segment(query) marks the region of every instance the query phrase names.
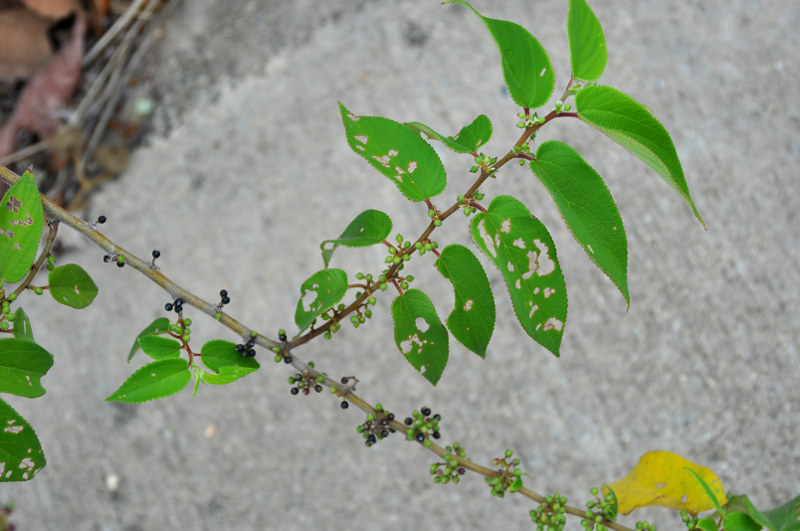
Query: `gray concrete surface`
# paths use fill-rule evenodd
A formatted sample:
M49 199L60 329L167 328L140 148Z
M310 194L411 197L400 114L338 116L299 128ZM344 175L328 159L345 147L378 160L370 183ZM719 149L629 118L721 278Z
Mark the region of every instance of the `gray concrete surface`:
M555 124L544 137L560 137L575 146L604 176L621 209L629 237L631 308L570 238L543 188L523 169L510 168L484 190L488 196L510 192L525 201L553 232L570 291L570 312L560 360L529 341L513 319L500 276L490 271L500 318L485 362L456 345L441 383L434 389L408 366L393 346L388 297L381 297L375 319L361 330L345 330L334 342L314 342L297 353L333 375L358 375L362 395L403 415L425 404L442 414L445 440L462 442L474 459L485 464L508 447L518 452L537 492L559 491L578 504L590 486L621 478L647 450L667 449L714 468L726 487L768 508L800 493L798 350L800 340L798 138L800 124L798 56L792 35L800 22L800 4L788 1L592 2L608 39L609 64L602 82L619 87L652 108L672 134L696 201L709 226L704 232L680 199L643 164L578 122ZM151 88L162 102L154 121L158 130L123 177L96 195L87 218L107 214L106 235L143 257L158 247L162 271L209 300L224 286L232 294L231 313L259 330L290 329L300 282L321 266L317 247L365 208L383 208L406 236L422 229L425 208L409 203L346 146L336 104L340 100L356 112L424 122L451 133L480 113L488 113L497 132L485 151L502 154L514 137L515 108L503 91L496 51L479 21L462 8L429 1L223 2L192 0L182 4L160 50ZM42 399L12 403L37 428L50 464L33 482L1 486L0 499L15 501L18 529L525 529L532 504L520 497L493 499L481 479L469 476L458 486L434 487L427 472L432 456L397 437L366 450L354 429L364 418L325 396L291 397L286 380L290 373L261 353L264 369L233 385L135 407L102 402L137 366L124 363L126 351L139 329L161 313L168 296L133 271L104 265L101 250L75 243L66 259L82 262L102 287L97 303L78 314L42 301L27 305L37 338L57 356ZM475 1L487 15L516 20L530 29L548 49L562 88L569 67L564 28L566 1ZM452 297L425 257L412 265L418 286L434 296L440 315L450 313ZM334 264L350 270L379 271L381 251L339 250ZM448 199L468 183L468 161L442 152L449 174ZM192 311L195 341L232 335ZM443 243L469 241L464 225L451 224L439 239ZM679 529L675 515L655 510L660 529ZM106 484L111 476L120 479L115 493Z

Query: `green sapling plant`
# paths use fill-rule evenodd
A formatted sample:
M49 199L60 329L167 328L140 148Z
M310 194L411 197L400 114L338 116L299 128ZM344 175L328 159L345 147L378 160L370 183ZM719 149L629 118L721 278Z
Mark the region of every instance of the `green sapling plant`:
M435 484L458 484L469 470L483 476L492 495L520 494L536 502L528 515L537 529L560 530L573 515L584 529L630 529L616 520L641 506L664 505L677 510L687 529L797 529L797 499L771 512L759 512L744 496L727 497L715 473L669 452L649 452L627 478L592 489L584 508L574 507L559 493L540 495L526 484L530 479L511 449L500 452L489 467L477 464L459 442L446 442L446 423L426 405L405 416L366 401L356 391L356 376L334 377L299 355L302 346L320 337L332 341L344 325L358 328L371 318L379 297L392 297L393 340L401 356L433 386L445 376L452 338L485 359L498 314L482 259L466 245L439 243L437 230L445 223L466 223L476 248L502 275L515 316L525 334L554 356L560 356L567 320L567 288L556 248L547 228L521 200L509 195L486 196L490 179L502 186L504 174L520 164L544 185L576 241L595 265L614 283L629 306L627 238L621 215L600 174L566 142L552 140L536 145L536 134L553 121L564 119L596 128L647 164L680 196L702 225L670 135L648 108L616 88L596 84L606 68L607 49L602 27L585 0L570 0L567 21L571 74L554 102L555 74L547 54L537 39L517 23L485 17L463 0L448 0L472 11L485 25L498 50L503 76L511 99L518 105L519 139L502 154L488 155L480 151L493 134L491 120L483 113L450 137L421 122L402 123L385 117L365 116L338 103L348 146L391 183L406 200L427 205L427 227L412 239L396 233L388 214L371 208L356 215L338 236L320 243L322 268L302 282L295 312L296 333L278 330L274 338L239 322L226 311L232 295L222 289L216 301L205 301L163 275L155 263L162 253L154 249L150 259L139 258L99 232L105 216L87 224L39 195L32 172L19 177L4 167L0 174L9 187L0 207L0 271L2 308L0 329L7 337L0 340L0 392L33 399L45 393L40 380L53 365L53 356L35 341L30 319L20 306L20 295L50 293L58 303L80 309L92 303L98 287L78 264L57 265L51 250L61 222L80 232L105 251L104 261L138 270L170 294L163 316L144 327L127 354L129 362L141 350L147 361L106 398L110 401L138 403L167 397L191 386L195 395L202 385L228 385L259 369L264 352L277 363L292 366L288 380L290 395L329 392L343 410L355 405L367 415L356 428L368 448L397 433L437 455L429 470ZM45 465L44 453L32 427L7 402L0 400L0 413L5 429L0 435L0 481L31 480ZM444 321L411 271L428 265L419 257L434 254L433 265L453 289L454 308ZM330 266L338 247L358 248L384 245L388 255L373 271L352 273ZM472 182L450 200L441 196L447 187L447 172L432 143L472 159ZM213 339L198 347L192 342L191 311L206 313L241 337L239 342ZM48 271L46 286L33 284L42 267ZM648 522L638 522L635 529L656 529ZM715 510L714 515L701 518L698 513Z

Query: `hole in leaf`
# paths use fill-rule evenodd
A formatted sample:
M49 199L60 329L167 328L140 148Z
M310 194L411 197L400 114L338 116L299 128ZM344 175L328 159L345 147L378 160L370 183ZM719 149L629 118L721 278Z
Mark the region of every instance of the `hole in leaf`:
M423 333L427 331L429 329L429 325L425 319L421 317L417 317L415 321L415 325L418 330Z
M22 205L22 204L15 196L11 196L6 204L6 208L7 207L9 211L17 213Z

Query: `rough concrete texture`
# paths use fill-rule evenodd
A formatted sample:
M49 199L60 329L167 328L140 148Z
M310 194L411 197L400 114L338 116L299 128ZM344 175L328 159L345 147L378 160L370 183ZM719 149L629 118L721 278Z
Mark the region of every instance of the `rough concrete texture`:
M570 236L544 189L525 168L508 168L484 188L488 198L508 192L523 200L550 229L558 248L570 295L570 313L559 360L529 340L513 317L501 277L486 264L498 303L498 323L485 361L454 344L443 379L435 389L410 368L393 346L389 297L380 297L373 321L357 331L348 327L332 342L315 341L296 352L332 375L358 375L361 395L404 416L425 404L442 414L445 441L460 441L480 464L512 447L531 476L525 483L540 492L559 491L580 505L590 486L619 479L650 449L673 450L716 471L729 491L748 494L760 508L780 503L800 493L800 389L798 383L800 199L798 186L799 60L792 35L800 23L800 4L784 1L620 1L592 2L606 33L610 61L602 82L622 89L650 107L672 134L694 197L709 227L705 232L679 197L651 170L605 137L576 121L555 122L540 138L560 138L575 146L604 177L620 208L629 238L631 309ZM505 93L496 49L480 22L464 8L431 1L221 2L185 1L175 14L152 74L161 103L154 124L167 133L137 152L127 173L96 196L87 218L107 214L106 235L142 257L159 248L162 272L211 301L223 286L231 293L230 313L259 331L291 330L300 282L321 267L318 242L336 236L356 214L370 207L386 211L404 236L418 235L426 222L424 205L410 203L346 146L336 101L359 113L422 121L450 135L481 112L490 115L496 131L485 152L502 155L515 139L515 107ZM83 263L102 288L96 304L78 314L41 299L26 305L38 340L56 355L43 398L12 403L37 428L49 465L33 482L0 487L0 498L16 502L15 520L21 529L523 529L533 504L523 497L492 498L480 477L468 476L459 486L434 487L427 470L434 457L397 436L366 450L354 428L364 419L358 411L342 411L330 396L290 397L287 370L261 351L262 370L228 387L213 387L136 407L102 402L143 360L127 365L124 357L138 331L160 314L168 296L134 271L107 266L97 248L81 243L60 260ZM488 16L517 20L534 33L551 54L559 94L569 74L564 0L474 2ZM416 286L432 294L441 317L452 308L452 295L426 255L411 264ZM333 263L350 271L380 271L384 251L340 249ZM469 184L469 159L442 152L451 184L437 204L449 202ZM236 338L190 309L196 345L209 337ZM466 225L457 219L437 236L440 243L469 242ZM663 529L680 529L678 515L657 509L647 514ZM108 490L108 479L119 479L117 491Z

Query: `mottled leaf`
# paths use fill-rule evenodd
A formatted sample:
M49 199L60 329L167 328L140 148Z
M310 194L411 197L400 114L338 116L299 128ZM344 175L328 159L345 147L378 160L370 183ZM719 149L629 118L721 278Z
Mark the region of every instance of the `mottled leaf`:
M452 282L455 298L454 308L447 319L447 327L456 339L469 349L484 358L495 324L495 307L493 295L485 272L479 261L471 251L464 246L453 244L442 250L441 255L436 261L436 265L441 274Z
M627 280L627 241L624 227L617 207L608 189L599 175L576 151L566 144L556 141L550 141L542 144L537 151L535 160L530 163L530 168L548 190L561 213L572 234L584 249L590 258L617 285L629 307L630 301Z
M421 291L414 289L410 289L395 299L392 305L392 314L394 322L394 332L395 342L400 351L414 368L418 370L426 379L434 385L439 381L448 360L449 338L447 330L440 320L430 299Z
M354 151L395 184L404 196L413 201L422 201L440 194L446 186L446 174L443 164L432 147L416 133L401 123L383 117L357 116L340 104L340 109L348 143Z
M363 212L356 217L336 239L323 241L321 245L322 256L325 268L327 268L335 249L340 245L347 247L365 247L383 242L392 230L392 223L390 217L381 211L371 209Z
M32 479L47 463L37 435L29 423L4 401L0 399L0 441L0 482L25 481Z
M9 338L0 339L0 392L9 393L28 398L35 398L45 394L45 390L42 386L40 380L53 365L53 356L41 346L27 339Z
M522 203L510 196L498 196L491 203L486 213L481 212L474 216L471 227L472 236L477 245L497 266L505 280L517 318L528 335L558 357L567 313L567 297L565 284L553 241L544 225L530 213Z
M576 79L590 82L599 79L603 73L607 62L607 51L605 38L601 25L585 0L570 0L567 22L567 29L570 51L570 59L573 76Z
M169 396L177 393L186 387L191 379L188 361L184 359L168 359L151 362L136 371L113 393L104 400L131 403L139 403Z
M691 197L677 153L671 138L666 130L647 108L615 88L604 86L589 86L579 91L575 98L577 114L581 119L594 126L634 154L659 174L666 182L678 192L692 209L698 220L705 225Z
M547 103L555 87L555 75L546 51L538 41L524 28L516 23L484 17L468 3L462 0L448 0L443 3L456 3L466 6L482 19L496 43L500 54L504 78L511 97L519 106L526 108L537 108Z
M429 138L435 139L444 143L447 147L456 152L463 153L474 153L491 138L492 130L492 126L488 117L484 115L479 115L472 123L462 129L453 137L450 136L446 137L438 133L428 126L418 122L409 122L404 125L415 131L423 133Z
M644 454L634 469L624 478L609 485L615 491L619 504L619 513L626 515L638 508L650 506L662 506L695 514L712 509L721 504L728 503L720 480L710 469L693 463L674 453L662 451L654 451ZM692 473L700 477L713 495L712 500Z
M317 317L341 299L347 291L348 282L346 273L340 269L324 269L314 274L301 285L301 296L296 307L295 320L299 328L299 333L306 329Z
M18 181L8 189L3 198L0 207L0 280L11 283L20 281L30 270L36 255L44 224L44 218L41 200L33 175L26 171Z

